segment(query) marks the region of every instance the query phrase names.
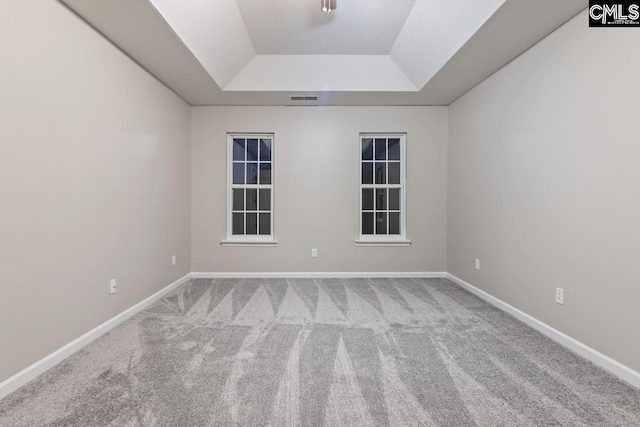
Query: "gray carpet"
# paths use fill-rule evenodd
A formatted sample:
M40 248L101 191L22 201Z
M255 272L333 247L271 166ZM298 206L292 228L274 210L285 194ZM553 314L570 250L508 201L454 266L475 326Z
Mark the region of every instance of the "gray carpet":
M446 280L389 279L261 280L193 280L160 302L126 322L0 402L0 425L7 426L476 426L640 426L640 390L632 388L502 312Z

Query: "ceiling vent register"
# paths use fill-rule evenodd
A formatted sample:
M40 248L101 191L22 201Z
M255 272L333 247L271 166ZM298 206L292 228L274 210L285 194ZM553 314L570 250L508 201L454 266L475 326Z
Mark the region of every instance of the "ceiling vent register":
M291 101L316 101L318 100L318 96L317 95L313 95L311 96L290 96Z

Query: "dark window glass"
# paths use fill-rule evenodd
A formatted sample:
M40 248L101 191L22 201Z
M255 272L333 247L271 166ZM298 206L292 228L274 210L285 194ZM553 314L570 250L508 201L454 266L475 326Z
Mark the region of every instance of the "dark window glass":
M243 139L238 139L234 138L233 141L233 160L236 161L244 161L245 159L245 140Z
M260 189L259 192L259 210L264 211L270 211L271 209L271 190L269 189Z
M235 235L243 235L244 233L244 214L242 213L233 213L232 216L232 234Z
M400 160L400 139L394 138L388 140L388 160Z
M260 213L259 216L259 234L262 235L270 235L271 233L271 225L270 221L271 215L270 213Z
M363 162L362 165L362 184L373 184L373 163L371 162Z
M269 139L261 139L260 142L260 161L271 161L271 140Z
M369 235L374 234L374 213L372 212L365 212L363 213L362 214L362 234L366 235L368 234Z
M247 213L246 216L246 234L249 235L257 235L258 233L258 218L257 213Z
M271 176L271 163L260 163L260 172L259 183L262 185L269 185L272 183Z
M244 210L244 190L242 189L233 189L232 192L232 197L233 201L232 205L234 211L240 211Z
M246 183L249 184L257 184L258 176L258 164L256 163L247 163L246 167L247 177Z
M376 210L387 210L387 189L379 189L379 188L375 190L376 196Z
M400 162L389 162L388 165L388 183L391 184L400 184L401 174Z
M233 166L233 184L243 184L246 182L244 181L245 175L245 167L244 163L234 163Z
M375 184L386 184L386 163L378 162L376 163L375 164Z
M373 160L373 139L367 138L366 138L362 140L362 160Z
M247 189L246 192L246 210L249 211L256 211L257 209L257 189Z
M400 210L400 189L389 189L389 210Z
M365 210L373 210L374 208L374 189L362 189L362 209Z
M386 160L386 154L387 150L386 143L386 139L375 139L375 159L378 160Z
M247 139L247 161L251 161L254 162L258 161L258 154L259 148L258 139Z
M398 212L390 212L389 215L389 234L393 234L395 235L400 234L400 213Z
M376 234L387 234L387 213L385 212L376 212Z

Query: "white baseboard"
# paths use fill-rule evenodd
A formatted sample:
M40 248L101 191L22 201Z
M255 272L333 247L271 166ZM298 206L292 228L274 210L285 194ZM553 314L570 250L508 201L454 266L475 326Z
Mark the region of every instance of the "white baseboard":
M210 279L219 278L447 278L447 272L193 272L190 276L195 279L200 278Z
M623 380L636 387L640 388L640 374L632 369L599 352L550 326L543 322L466 282L451 274L447 273L446 277L459 286L504 311L510 314L529 326L545 335L551 339L576 353Z
M188 274L171 284L90 331L9 378L0 384L0 400L65 359L118 325L144 309L170 292L191 278L191 274Z

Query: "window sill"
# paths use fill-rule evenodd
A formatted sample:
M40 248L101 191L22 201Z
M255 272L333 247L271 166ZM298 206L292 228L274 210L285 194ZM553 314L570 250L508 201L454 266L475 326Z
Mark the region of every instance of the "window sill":
M233 247L274 247L278 245L278 240L224 240L220 242L220 246Z
M391 247L405 247L411 245L411 240L363 240L357 239L355 242L356 246Z

